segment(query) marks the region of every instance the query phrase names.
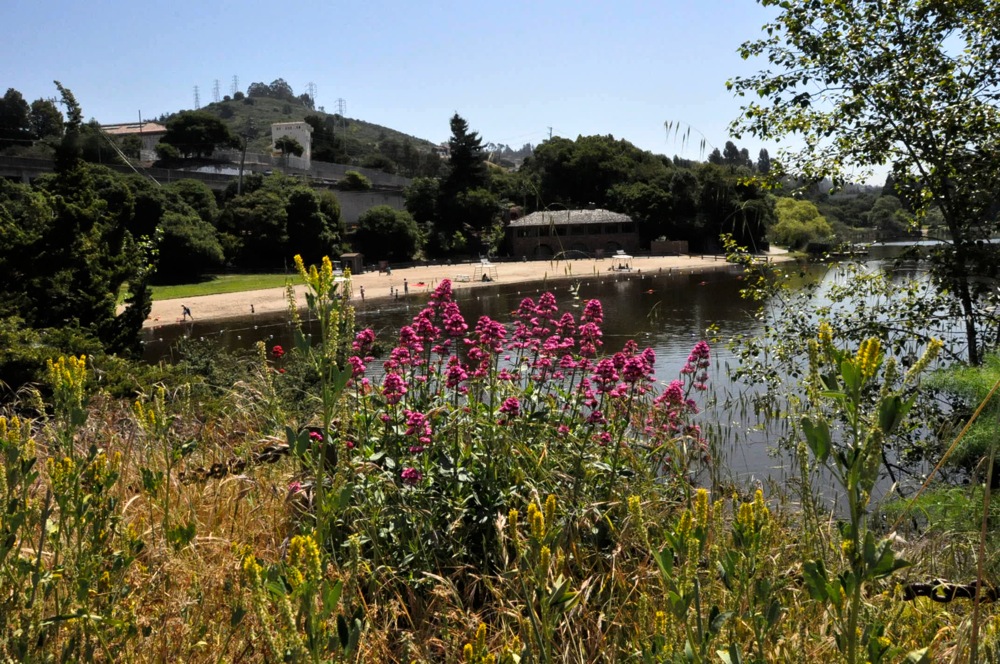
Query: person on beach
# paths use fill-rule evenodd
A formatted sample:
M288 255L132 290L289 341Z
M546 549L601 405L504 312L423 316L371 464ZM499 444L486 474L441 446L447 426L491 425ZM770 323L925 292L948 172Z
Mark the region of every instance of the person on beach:
M182 320L186 320L190 317L193 321L193 316L189 307L185 305L182 305Z
M364 286L359 286L359 290L360 297L362 301L363 303L365 299L365 291Z
M408 292L408 281L405 277L403 283L404 291L404 295L409 293Z

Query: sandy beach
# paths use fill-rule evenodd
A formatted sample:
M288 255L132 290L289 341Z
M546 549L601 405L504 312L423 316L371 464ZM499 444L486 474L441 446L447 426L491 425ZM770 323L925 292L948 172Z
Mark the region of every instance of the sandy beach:
M397 291L401 298L430 292L444 279L451 279L454 290L467 289L491 285L559 280L602 275L612 278L645 273L669 272L706 272L731 268L722 256L652 256L632 258L630 273L610 270L618 265L612 258L495 263L487 272L495 277L495 281L474 280L478 263L418 266L391 270L391 274L372 272L353 275L351 279L352 299L360 302L363 287L365 300L392 298ZM181 322L183 306L189 307L194 320L221 320L246 316L252 313L265 314L287 310L286 292L282 287L269 289L154 301L150 315L143 327L156 327ZM305 304L305 286L296 286L296 297L301 307ZM777 253L769 256L768 260L779 261L786 257ZM299 282L296 275L292 283Z

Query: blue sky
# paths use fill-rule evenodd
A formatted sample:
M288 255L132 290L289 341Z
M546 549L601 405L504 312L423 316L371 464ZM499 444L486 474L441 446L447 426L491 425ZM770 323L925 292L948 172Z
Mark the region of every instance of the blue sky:
M724 88L727 78L752 72L764 64L743 62L735 51L742 41L755 38L772 13L750 0L675 0L452 2L307 1L282 3L253 0L178 0L170 2L103 0L87 3L65 0L2 0L0 18L7 37L0 41L0 88L16 87L28 101L57 95L53 79L73 90L86 116L104 123L126 122L194 107L194 87L198 85L202 106L213 100L216 79L222 95L230 93L235 75L243 92L251 82L284 78L298 95L315 83L317 104L334 113L338 97L346 100L346 116L381 124L436 142L448 140L450 116L457 110L485 140L517 146L544 141L550 131L560 137L608 133L657 153L702 158L696 137L688 146L665 132L664 121L679 121L721 149L728 137L727 124L739 115L739 102ZM737 143L756 156L763 144L749 137Z

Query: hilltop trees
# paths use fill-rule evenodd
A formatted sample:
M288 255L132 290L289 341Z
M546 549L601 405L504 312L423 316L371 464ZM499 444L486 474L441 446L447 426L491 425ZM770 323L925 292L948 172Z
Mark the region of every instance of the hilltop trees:
M997 105L1000 70L996 66L996 54L1000 49L1000 4L994 0L962 2L919 2L903 0L875 3L852 0L758 0L762 5L780 7L777 17L766 26L765 36L741 45L743 58L765 57L771 68L728 83L738 96L755 95L763 100L747 102L734 128L768 140L796 134L802 147L782 154L782 166L813 181L828 176L842 181L847 169L892 164L896 190L904 193L907 205L920 216L936 206L951 236L951 242L932 256L932 271L938 283L956 298L964 323L970 363L977 364L981 358L982 332L987 323L976 301L993 289L993 279L1000 277L997 246L987 241L1000 229L995 208L1000 180L1000 110Z

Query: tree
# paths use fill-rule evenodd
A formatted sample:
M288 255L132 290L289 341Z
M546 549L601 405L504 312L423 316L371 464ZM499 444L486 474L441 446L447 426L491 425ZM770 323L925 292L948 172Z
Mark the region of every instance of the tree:
M160 226L161 236L158 245L157 282L188 282L222 266L224 259L223 250L212 225L193 214L185 215L167 211Z
M37 139L54 138L60 138L63 134L63 124L64 120L62 114L53 102L45 99L38 99L31 103L29 120L32 133Z
M408 261L413 259L421 245L421 236L418 226L408 212L394 209L386 205L380 205L369 209L360 216L355 237L355 248L372 260Z
M733 129L770 140L790 135L798 135L802 148L782 151L781 166L813 182L827 176L842 183L854 168L867 172L877 165L892 164L897 187L918 217L937 205L950 233L951 243L933 254L930 267L937 283L957 299L964 324L969 362L979 364L987 318L978 302L991 286L987 278L1000 276L995 246L986 241L998 230L994 204L1000 179L1000 110L997 106L1000 69L996 67L996 54L1000 49L1000 4L994 0L971 0L964 2L897 0L876 3L860 0L757 0L764 6L781 8L776 18L765 26L766 36L742 44L740 51L743 58L765 57L773 68L727 83L738 96L755 95L763 100L747 102Z
M437 218L437 208L439 193L439 181L434 178L415 178L404 191L405 205L406 209L418 223L425 224L434 222Z
M191 179L181 179L169 184L165 187L175 193L188 205L195 211L202 220L214 225L218 214L218 207L214 192L202 181Z
M275 149L280 151L287 168L288 162L288 155L291 154L297 157L301 157L304 152L304 148L295 138L285 135L275 140Z
M239 147L241 144L238 138L232 134L227 124L210 113L198 111L183 111L166 122L167 132L161 139L161 143L172 145L186 157L194 155L198 157L210 156L217 147Z
M286 200L278 188L266 186L260 189L238 197L228 202L219 219L219 231L225 235L221 239L226 252L227 260L242 268L258 269L280 265L289 258Z
M31 128L29 116L30 108L19 91L9 87L5 94L0 100L0 148L13 145L24 146L31 144Z
M287 228L290 253L300 255L308 262L319 262L325 254L335 256L339 253L338 241L339 211L337 219L330 220L324 212L321 198L314 190L305 186L296 186L288 192L288 201L286 205Z
M778 221L769 231L769 236L773 242L791 249L803 249L811 242L826 240L832 235L832 228L812 202L784 197L778 199L775 206L775 211Z
M449 140L450 156L447 175L441 183L441 197L439 201L439 217L442 231L448 234L461 230L465 222L462 209L457 203L457 198L460 193L473 189L488 187L489 177L486 165L486 156L478 133L469 131L468 123L456 113L450 120L452 135Z
M759 153L758 159L756 164L756 168L759 173L766 176L770 173L771 167L771 162L769 154L767 150L762 148Z

